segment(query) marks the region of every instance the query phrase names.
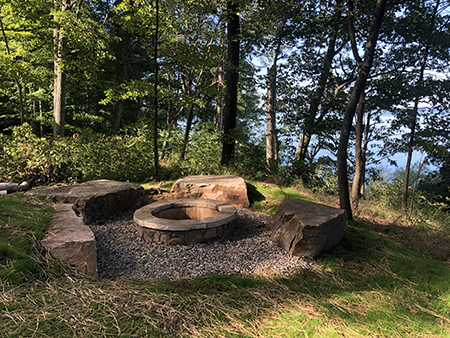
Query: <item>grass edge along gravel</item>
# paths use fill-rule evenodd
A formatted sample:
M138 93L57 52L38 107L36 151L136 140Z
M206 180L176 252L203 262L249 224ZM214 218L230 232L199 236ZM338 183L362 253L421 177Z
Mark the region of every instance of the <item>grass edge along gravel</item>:
M404 337L444 337L450 335L450 269L447 262L431 258L408 248L376 231L364 221L350 221L341 243L317 259L319 267L311 271L303 270L289 277L209 276L177 281L159 280L91 280L71 270L60 270L59 274L39 274L20 284L12 285L3 282L0 303L0 324L2 337L44 336L61 336L182 337L331 337L336 336L359 337L375 336ZM257 190L266 197L266 204L271 202L266 191ZM17 211L16 207L10 215Z

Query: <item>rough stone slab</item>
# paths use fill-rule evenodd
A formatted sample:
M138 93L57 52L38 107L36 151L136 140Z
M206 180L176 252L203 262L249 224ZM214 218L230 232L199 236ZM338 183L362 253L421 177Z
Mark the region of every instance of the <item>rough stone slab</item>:
M249 206L249 202L247 194L247 187L245 181L240 177L228 175L197 175L185 177L179 180L174 183L171 190L172 198L176 199L193 198L197 198L212 199L225 202L230 203L238 207L244 207Z
M292 255L296 256L312 258L327 250L341 241L343 236L347 221L347 214L345 210L339 209L316 203L297 199L287 199L283 200L276 213L267 224L266 227L272 230L270 238L276 244L284 249Z
M72 204L56 204L54 207L55 211L51 220L51 225L48 234L42 241L44 245L49 251L52 257L58 260L74 265L77 270L90 276L97 277L97 257L95 237L92 231L75 213L72 208Z
M59 186L36 189L27 192L26 195L32 195L45 196L56 203L69 203L73 204L74 211L79 215L81 215L85 224L89 224L98 220L133 209L136 209L144 198L145 192L143 187L135 184L108 180L96 180L86 182L78 185L66 186Z

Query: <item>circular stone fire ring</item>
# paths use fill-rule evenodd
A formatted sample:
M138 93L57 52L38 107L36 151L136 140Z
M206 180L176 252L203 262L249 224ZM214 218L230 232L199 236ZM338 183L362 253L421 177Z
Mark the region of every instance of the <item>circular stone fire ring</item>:
M179 199L177 200L164 200L147 205L135 211L134 216L134 221L137 225L138 235L143 238L152 242L160 244L177 245L191 245L198 243L205 242L228 236L234 229L237 212L236 207L226 202L209 199Z

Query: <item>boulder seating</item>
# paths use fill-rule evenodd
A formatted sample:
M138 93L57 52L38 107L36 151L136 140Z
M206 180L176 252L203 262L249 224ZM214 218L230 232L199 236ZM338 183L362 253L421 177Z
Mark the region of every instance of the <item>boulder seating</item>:
M246 207L250 205L247 194L247 187L244 179L236 176L226 175L195 175L180 179L173 184L171 191L172 199L201 198L206 199L210 199L227 202L236 206L237 207Z
M57 203L69 203L73 204L73 208L77 215L82 216L85 224L89 224L108 217L117 214L139 207L144 197L145 192L143 187L135 184L104 179L102 180L89 181L81 184L68 186L58 186L29 190L25 195L40 196L44 196Z
M43 245L47 248L53 258L74 265L77 270L90 276L97 277L97 257L95 237L92 231L75 213L72 208L73 204L56 204L54 207L55 210L51 220L50 228L46 236L42 241Z
M340 242L343 236L347 220L347 214L345 210L339 209L308 201L297 199L287 199L283 200L276 213L265 226L271 230L271 240L292 255L302 257L313 258Z
M57 203L54 207L55 211L51 221L51 225L46 237L42 242L54 258L73 265L77 270L90 276L97 276L97 258L95 237L91 229L86 225L105 218L139 207L144 197L145 192L143 187L135 184L106 180L98 180L70 186L58 186L29 190L25 195L44 196Z

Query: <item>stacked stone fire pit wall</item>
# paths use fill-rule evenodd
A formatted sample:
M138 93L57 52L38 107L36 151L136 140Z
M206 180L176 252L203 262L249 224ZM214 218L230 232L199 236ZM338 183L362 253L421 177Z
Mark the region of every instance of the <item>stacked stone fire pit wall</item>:
M171 245L186 245L190 246L196 243L206 242L229 236L234 229L236 223L237 211L235 206L225 202L206 199L181 199L179 200L168 200L156 202L143 207L135 212L134 216L134 220L137 225L138 235L142 238L158 244Z

